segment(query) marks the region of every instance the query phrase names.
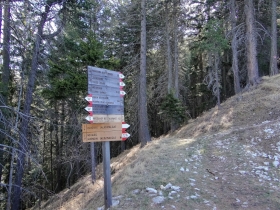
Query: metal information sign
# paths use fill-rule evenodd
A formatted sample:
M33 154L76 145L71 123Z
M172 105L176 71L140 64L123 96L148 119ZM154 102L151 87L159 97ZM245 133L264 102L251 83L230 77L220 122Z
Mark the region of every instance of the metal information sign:
M85 108L85 110L89 112L92 115L124 115L124 107L120 105L114 105L106 106L108 105L103 105L97 104L99 105L90 105Z
M101 123L118 122L123 122L124 120L124 115L93 115L91 116L87 116L86 119L91 122L96 123Z
M124 77L124 75L119 72L114 71L101 68L90 66L88 66L88 77L92 77L91 78L98 76L99 77L107 77L118 78L123 79Z
M124 96L126 93L121 89L123 88L118 88L120 89L113 87L106 86L94 85L93 84L88 87L88 92L92 94L93 95L98 95L102 96L100 95L113 96Z
M111 176L110 167L110 141L124 141L131 135L125 131L130 126L124 122L124 101L123 97L125 93L122 88L126 85L122 81L124 75L118 72L100 68L88 66L88 91L89 95L85 99L90 103L85 109L91 114L85 118L92 124L83 124L82 131L83 142L91 142L91 150L94 151L94 142L102 142L103 163L104 181L104 195L105 209L109 208L112 204Z

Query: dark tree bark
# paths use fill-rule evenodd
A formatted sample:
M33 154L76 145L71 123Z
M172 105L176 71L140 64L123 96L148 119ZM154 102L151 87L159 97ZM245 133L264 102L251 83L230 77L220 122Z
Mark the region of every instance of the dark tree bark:
M238 58L238 48L237 43L236 24L236 4L235 0L230 0L230 15L232 30L231 48L232 50L232 69L234 77L234 86L235 94L238 94L240 91L240 79L239 75Z
M278 71L277 64L277 27L277 0L271 0L271 45L270 62L270 76L275 75L279 73Z
M171 51L170 34L169 17L169 13L170 11L168 7L168 2L165 2L165 22L166 30L165 34L166 42L167 64L168 82L167 88L169 94L170 92L171 94L172 88L173 75L172 72L172 58Z
M28 152L28 133L29 117L31 109L31 106L33 98L33 92L35 88L35 83L38 66L38 62L40 51L40 46L42 42L43 38L51 38L56 35L60 32L61 28L56 33L49 35L43 35L43 29L45 24L47 20L48 14L50 11L51 6L59 1L51 0L46 3L44 8L44 12L41 14L41 18L39 24L37 28L37 32L33 50L31 69L29 74L27 87L24 106L23 107L23 116L20 131L21 134L19 140L18 153L16 169L15 181L13 194L12 205L12 210L18 210L20 206L21 195L22 187L22 180L24 173L24 168L26 159L26 155Z
M255 26L254 5L254 1L252 0L244 0L245 5L246 23L246 28L247 48L247 66L249 85L254 86L258 84L259 82L259 74L257 57L257 53L256 48L257 44L255 30Z
M139 126L139 138L141 142L141 147L145 146L147 142L151 141L148 122L147 105L147 95L146 90L147 92L146 83L146 0L141 0L141 40L140 61L140 66L139 87L138 94L139 100L138 104Z
M9 83L10 71L10 39L11 35L10 28L10 15L11 17L10 10L10 0L6 0L4 6L4 25L3 36L3 62L2 81L2 85L1 91L3 96L4 102L4 104L7 104L8 87Z
M10 72L10 39L11 35L10 28L10 15L11 17L10 10L10 0L6 0L4 3L4 18L3 39L3 53L2 51L3 57L3 65L1 83L0 93L1 95L0 105L5 106L7 105L8 99L8 91ZM3 146L0 146L0 179L1 181L3 166L5 165L3 157ZM4 144L5 135L0 135L0 144ZM0 129L4 129L6 125L0 124ZM2 21L2 6L1 8L1 23ZM2 111L3 115L5 116L5 110Z

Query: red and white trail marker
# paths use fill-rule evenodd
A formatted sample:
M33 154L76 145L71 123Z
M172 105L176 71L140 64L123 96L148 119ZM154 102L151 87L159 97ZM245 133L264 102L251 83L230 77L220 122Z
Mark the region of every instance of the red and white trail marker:
M93 121L93 116L87 116L85 119L88 120L91 124Z
M126 77L121 73L119 73L119 77L120 79L124 79Z
M92 104L93 97L92 99L92 94L88 94L86 98L85 96L85 100L89 102L90 104L91 106Z
M85 110L89 112L90 116L94 115L93 114L93 108L91 104L89 106L85 107Z
M121 90L120 93L121 96L123 96L127 93L126 92Z
M125 129L129 128L130 126L130 125L125 123L124 121L122 124L122 128Z
M125 123L126 122L122 122L122 133L126 133L126 129L130 127L130 125Z
M122 141L125 141L129 136L130 138L130 134L128 133L122 133Z

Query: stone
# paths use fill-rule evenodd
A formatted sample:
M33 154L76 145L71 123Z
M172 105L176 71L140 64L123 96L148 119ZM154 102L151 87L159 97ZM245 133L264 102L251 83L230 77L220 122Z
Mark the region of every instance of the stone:
M162 201L163 203L165 199L164 196L159 196L155 197L152 199L153 203L158 204L162 203Z
M148 193L155 193L156 195L157 191L156 189L147 187L146 190Z

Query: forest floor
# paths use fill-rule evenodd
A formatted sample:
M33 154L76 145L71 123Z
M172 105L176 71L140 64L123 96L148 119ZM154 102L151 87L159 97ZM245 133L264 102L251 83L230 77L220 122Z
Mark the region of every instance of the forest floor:
M273 210L280 209L280 76L263 77L261 83L257 87L230 98L222 104L220 108L215 107L193 120L172 134L155 139L141 150L138 145L116 157L111 160L112 176L112 192L115 206L109 209L135 210L166 209L193 210L197 209L204 210L227 210L234 209ZM54 196L46 202L41 204L41 209L78 210L97 210L104 205L103 184L102 177L92 185L90 175L82 179L72 187Z

